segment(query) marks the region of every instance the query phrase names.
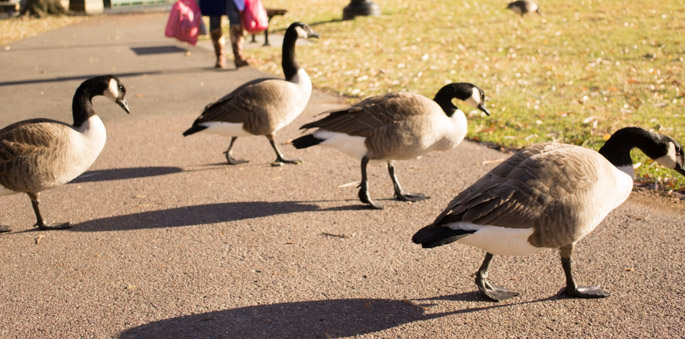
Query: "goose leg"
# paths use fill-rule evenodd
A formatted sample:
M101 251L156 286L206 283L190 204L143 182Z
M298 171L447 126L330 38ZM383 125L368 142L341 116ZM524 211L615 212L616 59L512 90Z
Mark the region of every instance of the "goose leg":
M300 164L302 163L301 159L288 159L284 158L282 154L277 147L272 134L267 134L266 136L268 139L277 156L276 160L272 163L272 166L279 166L283 163L292 164Z
M494 301L499 301L513 297L520 295L518 292L511 291L504 287L500 286L493 286L487 281L488 271L489 264L493 257L493 254L487 252L484 260L476 275L475 281L480 291L488 298Z
M71 227L68 222L64 223L51 224L45 223L43 218L39 210L39 193L27 193L31 199L33 209L36 216L37 220L36 224L34 226L39 228L40 230L63 229L69 228Z
M560 248L560 253L562 265L566 278L566 287L561 291L570 297L581 298L599 298L608 297L610 293L601 290L600 286L577 286L573 278L571 266L572 266L571 259L571 255L573 251L573 244L571 244Z
M236 136L232 137L232 138L228 148L227 149L224 153L227 160L228 164L232 165L243 164L241 163L246 163L249 161L240 159L233 158L232 153L232 149L237 138Z
M358 196L361 202L368 204L375 209L383 209L383 206L374 202L370 197L368 191L367 165L369 161L368 156L363 156L361 163L361 169L362 177L361 182L359 186L360 189L358 193Z
M388 161L387 166L395 191L394 195L397 200L404 201L418 201L423 200L431 198L423 194L417 193L413 194L407 193L403 193L401 186L395 174L395 169L392 161Z

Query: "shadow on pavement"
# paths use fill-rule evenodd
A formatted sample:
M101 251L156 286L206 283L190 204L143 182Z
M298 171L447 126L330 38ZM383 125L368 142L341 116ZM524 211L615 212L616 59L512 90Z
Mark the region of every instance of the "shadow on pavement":
M110 73L120 78L159 75L180 74L200 73L207 72L232 72L236 70L233 68L229 68L218 70L216 68L207 66L209 67L195 67L172 69L153 70L140 72ZM42 79L31 79L7 81L0 81L0 87L9 86L13 86L44 83L84 80L103 74L83 74L85 75L64 76Z
M318 205L287 201L277 202L256 201L254 202L235 202L210 204L164 209L96 219L73 225L71 231L83 232L116 231L157 228L189 226L257 218L275 215L320 210Z
M160 176L182 172L183 168L175 167L158 166L156 167L141 167L121 168L87 171L80 176L70 182L70 184L77 183L94 182L118 180L133 179L147 177Z
M355 336L380 331L416 321L428 320L449 315L453 313L433 314L424 314L424 309L399 300L377 299L340 299L297 302L251 306L166 319L132 328L120 333L120 338L299 338L330 338Z
M556 296L542 299L508 304L487 302L488 306L469 308L440 313L425 313L432 306L409 301L382 299L344 299L309 301L250 306L238 308L184 316L157 321L120 332L119 338L126 339L135 338L327 338L351 337L381 331L417 321L425 321L444 317L493 309L554 300L559 300ZM419 300L472 300L477 293L469 292L452 296L444 296Z

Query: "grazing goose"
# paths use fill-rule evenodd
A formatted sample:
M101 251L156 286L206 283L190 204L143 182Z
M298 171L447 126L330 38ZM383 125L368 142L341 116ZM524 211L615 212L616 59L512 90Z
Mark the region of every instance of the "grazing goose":
M319 128L316 131L293 140L293 145L300 150L317 144L338 149L345 153L361 160L362 178L358 195L360 200L374 208L379 209L384 208L369 197L366 169L369 160L385 160L394 186L395 198L402 201L416 201L429 198L422 194L404 194L395 174L393 160L403 160L416 158L432 151L444 151L457 146L467 134L467 124L465 114L452 103L452 98L457 98L490 115L484 106L484 92L478 87L469 83L453 83L440 88L433 101L419 94L409 93L390 93L368 98L347 109L329 112L327 116L319 120L303 125L301 129Z
M35 225L42 230L68 228L70 223L54 224L46 224L39 210L39 192L67 183L87 170L100 154L106 142L106 131L103 123L93 110L92 97L102 95L110 99L130 113L125 97L126 89L118 78L110 75L104 75L86 80L78 88L75 93L72 106L74 123L69 125L62 122L48 119L31 119L12 124L0 130L0 196L24 192L29 195L37 221ZM7 232L10 227L0 226L0 231Z
M511 2L507 5L507 9L509 9L516 13L521 15L521 17L530 12L535 12L539 15L541 15L538 4L534 1L530 0L520 0Z
M295 61L295 45L298 38L319 38L317 34L306 24L295 22L289 26L285 34L282 49L282 66L286 80L273 78L263 78L250 81L242 85L216 102L208 105L203 112L194 122L191 127L182 134L186 136L205 130L211 133L232 136L229 146L224 153L229 164L237 164L247 162L232 157L232 149L238 136L259 135L265 135L276 153L275 165L282 163L299 163L299 160L285 159L277 147L274 138L276 132L291 122L302 113L308 102L312 91L312 85L309 76Z
M412 238L413 242L429 248L457 242L481 248L488 252L476 276L476 283L483 294L496 302L519 294L502 287L491 286L487 279L488 267L493 255L523 255L539 251L545 248L559 248L562 265L566 278L565 294L572 297L596 298L609 296L597 286L577 286L571 273L571 257L575 243L593 230L608 214L627 199L633 187L633 170L630 150L636 147L665 167L672 168L685 176L683 150L675 140L637 127L628 127L615 132L598 152L578 146L552 143L538 144L523 149L496 167L453 199L433 223L419 230Z

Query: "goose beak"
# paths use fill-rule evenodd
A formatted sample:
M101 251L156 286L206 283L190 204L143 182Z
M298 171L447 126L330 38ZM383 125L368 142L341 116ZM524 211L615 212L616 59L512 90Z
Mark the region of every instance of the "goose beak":
M675 168L676 171L682 175L685 176L685 168L683 168L683 166L679 164L677 164Z
M318 39L319 38L319 34L315 32L311 31L313 32L311 32L308 34L308 38L314 38Z
M490 116L490 114L488 110L482 105L478 105L477 108L483 112L488 116Z
M130 110L126 100L126 99L121 98L123 99L117 99L116 102L119 106L123 108L127 114L130 114Z

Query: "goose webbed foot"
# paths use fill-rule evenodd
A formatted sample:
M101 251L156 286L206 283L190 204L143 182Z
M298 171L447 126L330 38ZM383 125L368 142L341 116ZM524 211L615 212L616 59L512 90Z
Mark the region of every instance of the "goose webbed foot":
M578 298L604 298L609 296L610 294L604 291L598 286L578 286L574 288L565 287L561 290L559 294L564 294L569 297Z
M396 200L403 201L414 202L429 199L431 198L421 193L409 193L395 192L394 196Z
M12 230L7 226L0 225L0 233L4 233L9 232Z
M297 165L302 164L302 160L300 159L288 159L281 157L279 157L270 165L275 166L280 166L283 164L295 164Z
M431 197L429 197L421 193L404 193L395 173L395 169L392 161L388 161L387 166L395 191L394 196L396 200L403 201L413 202L428 199Z
M507 288L500 286L494 286L490 284L487 280L488 272L489 265L494 255L488 252L485 257L483 262L476 275L475 281L480 291L488 298L494 301L499 301L514 297L519 295L519 293L507 289Z
M567 282L566 287L559 291L569 297L578 298L601 298L608 297L610 293L601 290L600 286L577 286L573 277L572 268L571 255L573 251L573 243L560 248L562 266L564 270Z
M266 135L266 136L275 153L277 157L275 161L272 164L272 166L280 166L283 164L301 164L303 160L299 159L287 159L283 157L283 155L278 148L275 142L272 134L271 134Z
M519 293L508 289L502 286L494 286L489 283L486 278L479 272L477 272L475 281L479 289L485 296L491 300L495 301L499 301L511 298L519 295Z
M34 225L34 227L38 227L40 231L41 230L59 230L71 228L71 226L69 222L59 223L51 223L39 222Z
M359 191L358 196L361 202L370 205L371 208L380 210L384 208L383 205L379 204L372 200L369 194L367 189L363 186Z
M246 163L250 162L248 160L238 159L234 158L231 153L227 151L228 152L224 152L224 154L229 165L236 165Z

